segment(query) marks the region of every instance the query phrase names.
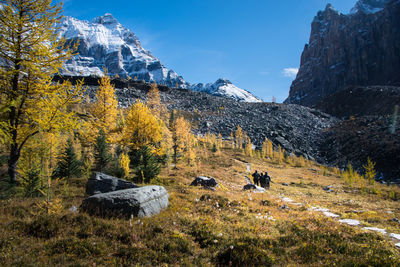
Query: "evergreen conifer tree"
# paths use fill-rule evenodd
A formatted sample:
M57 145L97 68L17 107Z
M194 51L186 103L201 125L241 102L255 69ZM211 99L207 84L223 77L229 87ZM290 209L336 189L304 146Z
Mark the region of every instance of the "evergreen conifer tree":
M156 156L152 153L150 148L148 146L144 146L140 149L134 152L134 154L135 160L132 161L136 162L136 164L135 173L137 181L141 181L147 183L149 183L151 179L157 177L160 172L161 168Z
M75 176L79 176L81 173L81 169L82 165L80 161L78 160L71 140L67 140L67 145L63 153L60 155L59 160L55 169L52 176L54 178L70 178Z
M108 164L112 159L111 155L109 152L109 146L106 140L106 136L104 131L101 129L99 132L96 143L95 148L95 153L94 158L95 156L95 170L101 172L106 168Z

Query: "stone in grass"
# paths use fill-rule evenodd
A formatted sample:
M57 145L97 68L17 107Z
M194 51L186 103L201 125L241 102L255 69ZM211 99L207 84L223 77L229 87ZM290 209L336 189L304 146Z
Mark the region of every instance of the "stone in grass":
M215 188L218 184L215 179L211 177L199 176L197 177L196 177L194 181L189 185L194 186L200 186L198 185L208 188Z
M134 188L105 193L96 194L85 199L80 206L80 210L89 214L92 215L108 218L112 217L125 218L130 218L131 216L140 217L147 217L158 214L159 212L167 207L169 203L168 198L168 194L165 188L161 186L146 186L138 188Z
M265 188L252 184L246 184L243 188L243 190L254 190L258 192L264 192L266 191Z
M290 208L285 204L283 205L278 209L283 210L290 210Z
M332 185L328 185L330 186L323 187L323 190L327 192L334 192L332 189Z
M344 223L349 225L354 226L360 225L360 222L358 220L352 219L343 219L338 221L341 223Z
M140 187L135 184L122 179L117 178L100 172L95 172L88 181L86 185L86 194L88 195L92 195L96 194L109 192L126 189L132 188L136 188Z

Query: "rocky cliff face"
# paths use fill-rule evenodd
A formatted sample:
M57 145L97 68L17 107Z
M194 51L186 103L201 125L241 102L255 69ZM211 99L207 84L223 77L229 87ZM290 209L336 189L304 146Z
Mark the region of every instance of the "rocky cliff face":
M209 83L205 84L201 83L193 85L186 81L174 71L165 67L157 57L153 56L151 52L143 48L137 36L131 31L120 24L111 14L108 13L103 16L98 17L89 22L80 20L70 17L64 17L58 26L59 27L58 34L60 38L63 37L68 41L75 42L79 41L78 54L66 63L64 67L61 71L61 75L68 76L98 76L102 75L105 68L110 75L117 75L123 77L130 77L139 81L154 82L171 87L187 88L196 91L200 91L215 95L227 97L246 102L260 102L261 100L249 92L234 85L226 79L220 79L213 83Z
M296 78L291 85L289 96L284 103L294 103L312 107L327 96L348 86L361 85L400 85L400 0L360 0L348 15L341 14L328 4L324 11L319 12L312 22L312 28L309 43L305 45L301 58L300 68Z

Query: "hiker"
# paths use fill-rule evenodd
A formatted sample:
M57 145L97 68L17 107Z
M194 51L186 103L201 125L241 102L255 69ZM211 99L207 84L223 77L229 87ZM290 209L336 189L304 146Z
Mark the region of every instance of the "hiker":
M271 178L270 177L267 172L264 174L264 175L266 183L265 186L266 184L265 188L269 189L270 187Z
M260 179L260 186L264 188L265 188L266 184L266 178L264 174L261 174Z
M258 172L257 171L256 169L255 173L252 174L253 178L254 184L258 186L260 178L260 176Z

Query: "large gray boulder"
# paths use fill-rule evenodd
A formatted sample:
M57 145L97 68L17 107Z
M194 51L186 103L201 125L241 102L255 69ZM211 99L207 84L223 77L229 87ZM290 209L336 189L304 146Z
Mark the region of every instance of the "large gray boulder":
M100 172L95 172L88 181L86 185L86 194L88 195L92 195L96 194L109 192L126 189L132 188L136 188L140 187L135 184L122 179L116 178L112 176L110 176Z
M107 217L130 218L131 216L138 217L147 217L158 214L159 212L167 207L169 203L168 198L168 194L165 188L161 186L146 186L138 188L134 188L105 193L96 194L85 199L80 206L80 210L89 214L103 217Z

